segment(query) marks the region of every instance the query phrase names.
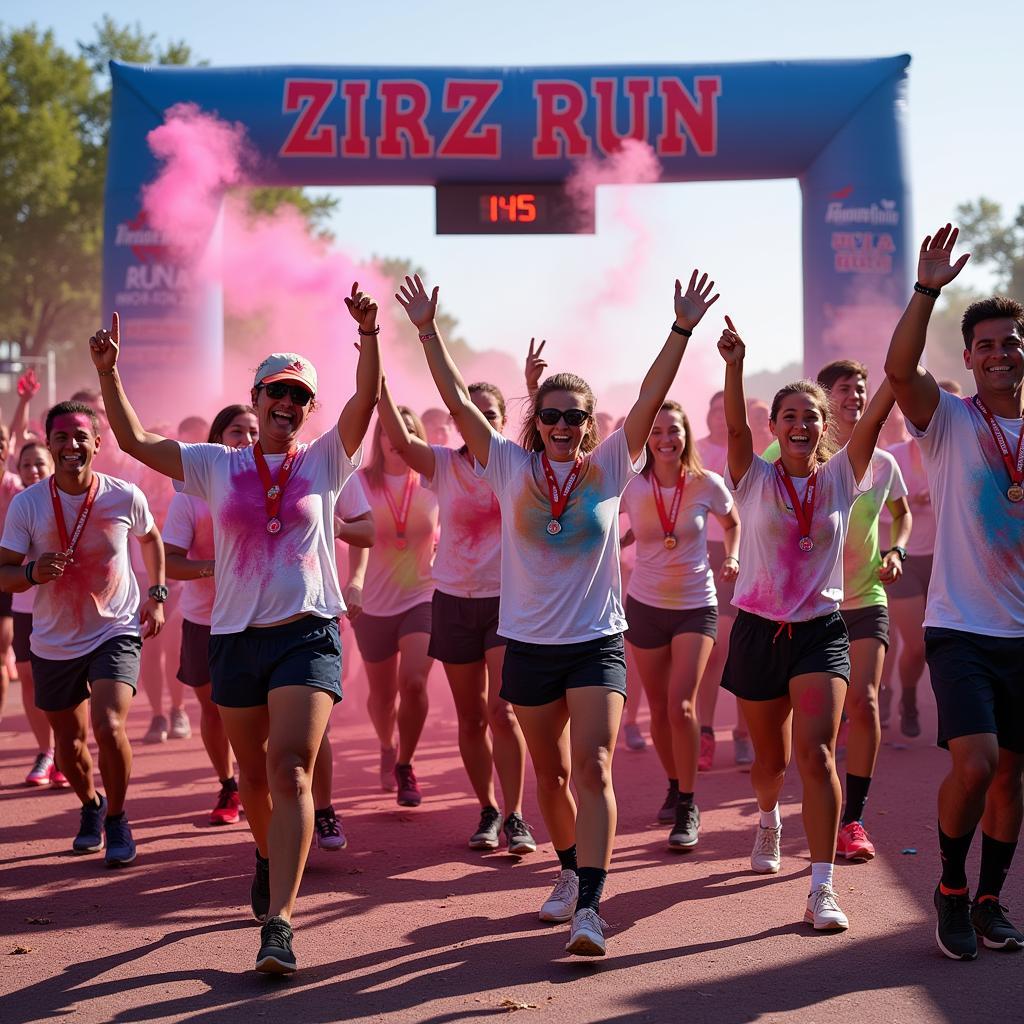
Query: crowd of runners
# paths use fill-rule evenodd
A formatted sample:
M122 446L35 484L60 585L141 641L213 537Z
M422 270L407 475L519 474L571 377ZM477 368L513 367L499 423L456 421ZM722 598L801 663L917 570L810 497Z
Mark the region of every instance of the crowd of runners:
M117 367L122 340L117 317L88 341L99 385L47 410L41 434L29 430L29 405L39 386L26 374L10 432L1 434L0 522L0 685L16 676L39 753L25 783L71 789L81 804L73 850L125 866L137 856L126 808L133 753L125 718L140 681L153 713L145 744L191 735L182 687L194 691L217 793L211 823L246 822L255 843L250 909L262 926L256 970L294 972L292 917L310 844L336 851L348 842L331 801L330 719L357 649L368 684L368 713L380 745L380 786L406 808L421 804L415 754L428 717L427 674L441 661L457 710L459 751L481 814L467 846L530 855L539 841L521 814L527 763L559 870L539 917L569 924L568 953L593 957L606 953L600 902L617 832L612 762L622 719L627 746L644 746L635 715L641 686L668 793L651 778L650 815L666 826L669 851L700 851L699 773L715 761L714 710L720 687L736 697L735 762L748 769L759 816L749 864L760 874L780 871L780 792L790 757L796 757L811 870L804 920L820 931L850 926L833 883L834 858L872 859L865 810L884 727L921 734L915 688L927 665L938 708L938 741L951 755L938 795L939 881L934 893L937 944L949 958L970 960L984 947L1022 949L1024 938L999 900L1021 828L1024 755L1024 306L996 296L963 311L964 358L977 394L938 382L921 366L931 309L968 258L951 258L958 232L948 224L922 242L914 294L894 331L880 382L851 357L780 389L770 406L744 396L744 335L730 318L710 329L715 283L698 271L674 291L674 319L626 417L614 424L580 375L547 371L543 342L527 352L528 412L516 424L493 383L465 383L437 327L437 292L408 277L396 298L415 327L444 410L412 411L413 394L392 394L378 343L377 302L354 285L347 301L359 347L355 389L335 425L316 438L303 435L318 398L317 369L299 353L271 353L245 383L250 401L184 420L177 432L145 430L126 395ZM721 355L725 385L711 400L702 439L671 392L692 335L699 330ZM964 865L978 824L982 828L980 873L972 898ZM99 753L99 789L90 753L89 729ZM837 771L837 742L845 747L845 777ZM885 665L892 632L900 657Z

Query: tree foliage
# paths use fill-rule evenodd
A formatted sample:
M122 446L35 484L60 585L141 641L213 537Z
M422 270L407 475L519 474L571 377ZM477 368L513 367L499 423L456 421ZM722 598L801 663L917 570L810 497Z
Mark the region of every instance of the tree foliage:
M155 64L186 65L200 63L184 40L159 41L155 34L145 32L140 24L120 25L107 15L95 26L93 40L79 43L74 54L57 45L53 33L34 26L0 30L0 338L18 342L24 355L40 354L52 346L60 349L91 332L98 321L102 262L103 196L111 107L110 60ZM312 198L300 188L252 189L247 201L254 212L270 213L286 202L294 206L322 237L336 201L329 197ZM69 353L73 362L82 350L74 345Z

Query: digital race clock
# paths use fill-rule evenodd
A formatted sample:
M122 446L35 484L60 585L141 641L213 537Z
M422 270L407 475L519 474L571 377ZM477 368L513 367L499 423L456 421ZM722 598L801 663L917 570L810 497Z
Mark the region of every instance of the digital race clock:
M595 230L593 204L589 203L586 210L571 202L562 183L515 183L511 184L460 184L436 186L436 234L593 234Z

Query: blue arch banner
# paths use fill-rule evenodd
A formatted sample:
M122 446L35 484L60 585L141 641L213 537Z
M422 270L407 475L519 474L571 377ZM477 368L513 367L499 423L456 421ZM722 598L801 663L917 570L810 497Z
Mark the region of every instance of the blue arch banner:
M211 380L219 376L222 331L220 295L183 296L187 274L165 260L165 246L145 224L140 191L160 170L145 140L174 105L186 102L244 127L254 155L254 184L274 185L454 184L565 181L579 160L613 155L628 137L646 142L655 150L665 181L798 178L803 195L804 339L807 372L833 357L858 356L876 367L909 284L908 199L903 137L908 55L877 59L736 64L487 68L475 67L324 67L178 68L112 64L113 106L105 213L104 302L107 313L118 307L136 343L125 371L139 380L176 373L183 347ZM740 239L757 226L731 223L725 209L722 224Z

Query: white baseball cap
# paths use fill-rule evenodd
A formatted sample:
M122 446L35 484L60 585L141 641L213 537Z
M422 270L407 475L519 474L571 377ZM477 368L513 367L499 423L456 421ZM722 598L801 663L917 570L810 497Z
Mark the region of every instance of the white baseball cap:
M279 381L293 381L307 387L315 397L317 391L317 374L314 366L309 360L296 353L272 353L260 364L255 373L253 387Z

